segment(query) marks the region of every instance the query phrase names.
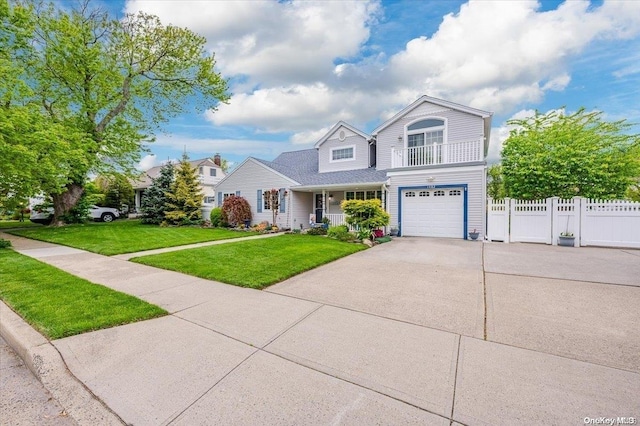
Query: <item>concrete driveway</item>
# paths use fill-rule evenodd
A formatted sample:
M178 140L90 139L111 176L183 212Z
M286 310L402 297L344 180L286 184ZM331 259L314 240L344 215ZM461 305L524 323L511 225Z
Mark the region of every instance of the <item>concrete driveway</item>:
M22 252L100 284L130 293L169 309L170 316L53 341L71 371L125 422L138 425L175 424L513 424L517 423L584 424L585 417L640 417L639 319L640 287L630 285L637 274L638 252L597 249L578 249L419 238L401 238L307 272L263 291L239 288L94 254L26 243ZM551 277L550 260L561 266L563 255L577 274L606 267L615 269L616 282L608 284L605 272L585 283L582 275ZM13 243L21 251L20 240Z

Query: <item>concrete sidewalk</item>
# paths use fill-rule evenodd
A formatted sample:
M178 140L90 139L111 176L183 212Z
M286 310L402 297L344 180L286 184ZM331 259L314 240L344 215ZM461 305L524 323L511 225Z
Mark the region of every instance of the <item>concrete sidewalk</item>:
M74 376L123 421L138 425L177 424L512 424L517 423L584 424L585 417L640 417L640 374L630 368L610 366L596 360L581 360L570 354L555 354L546 347L532 348L508 340L519 333L509 330L503 343L484 340L486 316L483 244L452 240L400 239L356 254L308 272L263 291L245 289L68 248L12 237L16 250L84 278L136 296L169 310L170 316L51 341ZM489 283L494 303L504 294L497 281ZM68 412L81 424L90 424L76 407ZM0 331L17 327L3 318ZM625 296L634 301L640 292ZM495 270L496 278L508 275ZM627 335L632 346L636 335Z

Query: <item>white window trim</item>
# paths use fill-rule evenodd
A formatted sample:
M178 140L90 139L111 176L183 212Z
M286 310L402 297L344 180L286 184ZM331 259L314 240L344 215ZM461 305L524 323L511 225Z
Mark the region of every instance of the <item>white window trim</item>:
M270 191L272 189L263 189L262 192L262 210L263 212L267 211L271 211L273 210L269 207L268 207L266 202L267 200L266 195L265 197L266 192Z
M233 196L231 195L235 196L236 194L236 192L224 192L222 195L222 201L223 201L229 196Z
M434 131L443 131L443 141L442 145L448 144L448 120L446 117L432 116L422 116L411 121L404 125L404 134L403 147L408 149L408 136L415 134L423 134ZM425 130L426 128L415 130L408 131L408 127L417 122L425 120L429 119L442 120L445 125L432 127L428 128L428 132Z
M341 146L335 147L330 149L329 154L329 162L332 163L346 162L351 161L355 161L356 159L356 146L354 145L348 145L346 146ZM333 152L337 150L348 149L351 148L354 155L350 158L343 159L333 160Z

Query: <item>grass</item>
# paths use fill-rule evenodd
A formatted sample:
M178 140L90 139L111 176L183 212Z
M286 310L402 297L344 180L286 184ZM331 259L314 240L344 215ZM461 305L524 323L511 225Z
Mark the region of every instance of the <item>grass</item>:
M224 229L193 227L162 227L155 225L145 225L136 220L119 220L111 223L91 223L58 227L44 227L11 231L12 234L38 240L60 244L105 255L113 255L202 242L243 237L257 234L253 232L238 232Z
M135 262L235 285L260 289L321 265L364 249L364 245L344 242L318 236L288 234L281 236L199 248L140 257L131 259Z
M82 279L9 249L0 249L0 297L30 324L51 340L85 332L167 315L166 311L159 307L148 303L134 297Z
M15 228L21 228L30 227L28 228L37 227L43 227L43 225L31 222L27 218L25 221L21 222L17 220L0 220L0 230Z

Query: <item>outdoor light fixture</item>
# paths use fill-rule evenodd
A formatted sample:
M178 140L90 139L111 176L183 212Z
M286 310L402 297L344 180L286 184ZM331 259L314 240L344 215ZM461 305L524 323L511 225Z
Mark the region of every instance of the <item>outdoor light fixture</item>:
M333 200L333 194L329 194L329 202L332 202Z

